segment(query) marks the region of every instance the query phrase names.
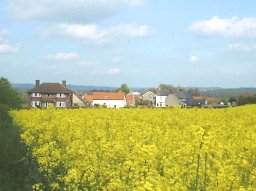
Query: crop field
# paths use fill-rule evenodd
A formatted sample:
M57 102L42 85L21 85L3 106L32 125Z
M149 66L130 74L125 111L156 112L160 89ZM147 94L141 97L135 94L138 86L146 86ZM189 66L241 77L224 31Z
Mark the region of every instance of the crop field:
M99 190L118 191L149 191L154 190L161 191L233 191L256 190L256 106L241 107L215 110L216 109L122 109L118 110L104 109L90 109L58 110L54 109L42 110L29 110L13 111L11 115L22 130L21 137L35 161L43 178L33 186L33 190L74 191L95 191Z

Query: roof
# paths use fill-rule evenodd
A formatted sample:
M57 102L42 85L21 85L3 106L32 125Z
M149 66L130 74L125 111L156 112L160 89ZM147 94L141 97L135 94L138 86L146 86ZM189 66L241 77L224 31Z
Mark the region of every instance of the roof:
M189 99L184 102L189 106L196 106L205 105L205 101L207 100L204 99Z
M218 104L220 101L220 99L215 97L207 97L206 99L209 105L210 104Z
M79 95L75 92L73 92L73 99L75 97L79 100L84 103L84 99Z
M85 100L91 102L89 101L98 100L124 100L125 98L125 94L121 92L93 92L93 93L86 95L85 96Z
M67 88L62 84L58 83L43 83L38 86L39 87L35 87L27 92L31 93L72 93L72 91Z
M192 95L189 93L183 92L180 92L176 93L176 96L180 99L192 99Z
M85 101L88 102L92 102L93 100L93 96L91 95L85 95L84 98Z
M155 95L155 93L149 90L148 90L144 92L143 92L142 96L147 95L145 94L150 94Z
M205 100L205 97L201 96L193 96L192 98L196 100Z

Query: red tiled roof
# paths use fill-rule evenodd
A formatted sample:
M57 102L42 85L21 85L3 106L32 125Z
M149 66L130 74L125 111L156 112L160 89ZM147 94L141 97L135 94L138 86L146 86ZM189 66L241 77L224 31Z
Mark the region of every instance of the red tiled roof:
M88 102L92 102L93 100L93 96L91 95L85 95L84 98L85 101Z
M85 95L84 99L89 102L93 101L94 100L124 100L125 98L125 94L121 92L93 92L93 93L86 95Z

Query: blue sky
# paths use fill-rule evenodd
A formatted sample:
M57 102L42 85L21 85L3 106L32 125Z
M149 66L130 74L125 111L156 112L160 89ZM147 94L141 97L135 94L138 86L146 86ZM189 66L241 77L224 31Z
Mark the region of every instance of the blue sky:
M6 77L11 81L17 83L32 83L36 78L45 81L60 81L65 78L70 84L116 86L122 83L135 87L142 87L155 86L161 83L172 84L178 86L193 86L246 87L255 87L256 81L256 15L255 10L256 2L251 0L198 0L194 1L176 0L72 0L1 0L0 5L0 76Z

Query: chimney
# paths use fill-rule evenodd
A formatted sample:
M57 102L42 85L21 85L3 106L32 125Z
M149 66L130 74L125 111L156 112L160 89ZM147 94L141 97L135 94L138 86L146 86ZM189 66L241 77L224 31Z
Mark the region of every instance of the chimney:
M63 86L66 87L66 80L63 80L62 83Z
M35 83L36 87L38 88L40 85L40 80L36 80Z

